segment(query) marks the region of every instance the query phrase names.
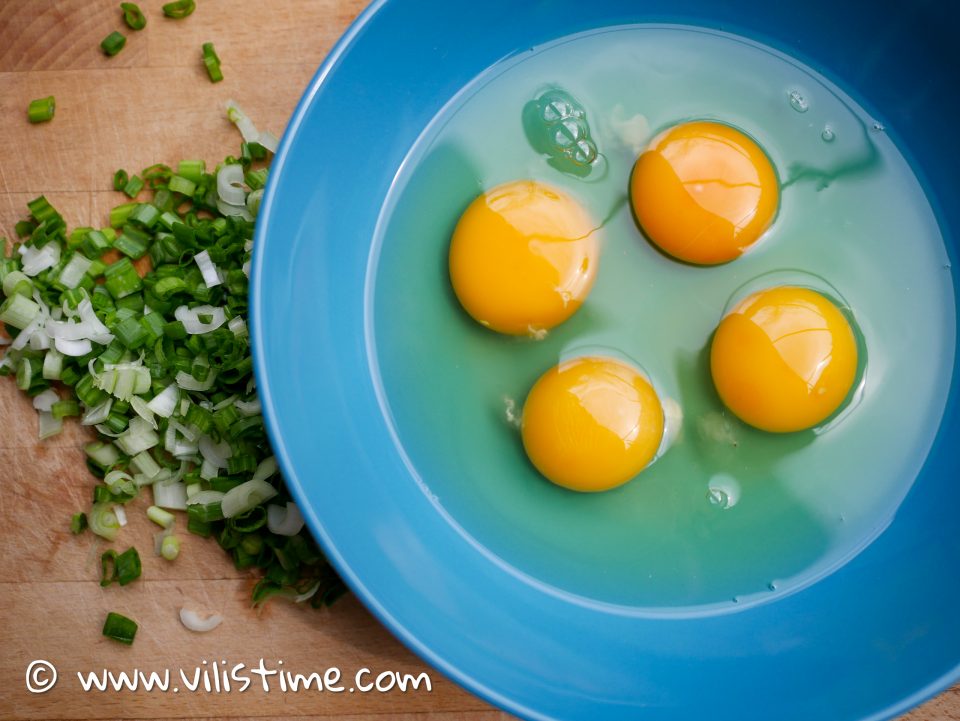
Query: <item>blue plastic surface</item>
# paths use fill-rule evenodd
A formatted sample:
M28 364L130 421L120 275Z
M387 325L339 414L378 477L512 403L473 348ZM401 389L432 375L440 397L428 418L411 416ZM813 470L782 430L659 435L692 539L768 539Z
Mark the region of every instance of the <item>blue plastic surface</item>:
M838 572L794 595L734 613L688 618L647 618L567 601L519 580L459 534L411 479L383 420L369 371L364 330L365 275L378 212L399 165L426 124L463 85L500 59L560 36L602 26L649 21L699 25L747 35L792 54L841 85L884 122L926 186L956 262L960 223L956 175L960 162L960 99L955 44L960 25L960 4L937 2L835 2L776 3L747 0L618 0L461 3L447 0L391 0L375 3L351 28L316 75L293 117L278 153L260 215L252 275L251 323L259 388L276 456L314 534L355 592L405 643L455 680L489 700L529 719L581 719L847 721L892 718L960 678L960 534L956 520L960 502L960 413L957 366L943 424L926 466L888 530Z

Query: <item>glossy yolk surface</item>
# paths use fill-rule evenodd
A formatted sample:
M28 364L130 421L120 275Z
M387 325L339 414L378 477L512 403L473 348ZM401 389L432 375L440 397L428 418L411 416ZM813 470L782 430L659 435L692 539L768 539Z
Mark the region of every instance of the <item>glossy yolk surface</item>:
M449 270L454 291L465 310L478 322L498 332L515 335L533 334L560 324L578 309L591 288L596 274L599 246L594 223L577 202L562 192L544 184L532 181L516 181L498 186L476 198L463 213L453 233L449 256Z
M575 491L603 491L625 483L642 471L656 455L664 430L664 414L653 385L636 369L615 359L587 357L564 362L548 371L538 380L528 395L523 409L521 430L524 447L533 465L550 481Z
M630 191L634 212L646 235L666 253L686 262L705 265L722 263L735 259L769 227L777 211L780 196L777 175L768 157L752 139L730 126L714 122L699 121L678 125L657 136L637 160L630 181Z
M846 399L856 379L858 356L855 335L846 317L830 300L814 290L785 286L764 290L743 300L719 324L712 342L710 359L713 381L723 403L743 421L764 431L789 432L811 428L828 418Z

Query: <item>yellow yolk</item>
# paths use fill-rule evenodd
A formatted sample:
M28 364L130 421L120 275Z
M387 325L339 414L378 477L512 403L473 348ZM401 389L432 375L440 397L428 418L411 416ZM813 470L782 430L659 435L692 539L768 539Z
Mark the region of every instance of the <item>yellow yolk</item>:
M637 160L630 180L630 191L634 212L647 237L666 253L683 261L704 265L720 264L735 259L769 227L777 211L779 196L777 175L768 157L753 140L730 126L714 122L698 121L678 125L657 136Z
M710 359L713 381L723 403L743 421L764 431L791 432L810 428L822 422L837 410L848 396L857 375L858 353L855 335L846 317L830 300L815 291L803 288L784 286L761 291L741 301L719 324L712 342Z
M515 181L498 186L476 198L462 215L453 234L449 256L449 270L453 288L462 306L478 322L498 332L514 335L534 334L560 324L577 310L589 292L596 274L599 246L592 220L576 201L560 191L535 181Z
M528 395L523 409L521 430L524 449L533 464L548 480L575 491L603 491L624 484L642 471L656 455L664 430L664 416L660 402L652 385L638 370L622 362L608 358L585 357L564 362L548 371L538 380Z

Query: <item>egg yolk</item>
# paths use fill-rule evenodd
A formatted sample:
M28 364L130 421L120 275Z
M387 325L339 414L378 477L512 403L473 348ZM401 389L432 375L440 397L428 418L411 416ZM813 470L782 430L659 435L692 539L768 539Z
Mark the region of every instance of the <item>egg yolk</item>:
M777 211L779 196L777 175L768 157L754 141L738 130L721 123L698 121L678 125L657 136L636 161L630 183L630 194L635 215L647 237L667 254L684 261L702 265L720 264L735 259L769 227Z
M525 402L522 414L521 430L524 449L533 464L548 480L575 491L604 491L625 483L642 471L656 455L664 430L664 416L660 402L652 385L638 370L629 365L610 358L584 357L562 363L546 372L534 385Z
M542 183L523 180L497 186L475 199L462 215L453 233L449 255L449 270L453 288L462 306L479 323L501 333L516 335L534 334L562 323L578 309L591 289L596 273L599 249L595 223L577 202L562 192Z
M848 396L857 375L858 354L856 338L848 320L835 304L819 293L805 288L784 286L764 290L744 299L720 322L712 341L710 360L713 381L723 403L743 421L762 430L774 432L792 432L815 427L836 411Z

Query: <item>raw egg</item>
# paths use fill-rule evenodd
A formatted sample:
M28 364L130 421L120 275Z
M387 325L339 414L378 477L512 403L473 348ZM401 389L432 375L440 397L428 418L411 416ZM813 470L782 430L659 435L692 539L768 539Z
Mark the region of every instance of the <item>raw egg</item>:
M667 254L689 263L711 265L730 261L738 257L762 235L772 222L778 209L779 189L777 175L768 157L756 142L735 128L718 122L696 121L675 126L656 137L636 161L630 183L630 194L635 215L647 237Z
M856 337L849 321L833 302L818 292L803 287L781 286L763 290L744 299L721 321L713 338L710 355L711 374L721 400L740 419L757 428L773 432L792 432L814 427L832 415L848 396L857 376L858 354Z
M560 363L541 376L530 391L523 408L521 426L523 445L532 464L549 480L568 489L587 492L608 490L627 482L641 472L656 455L664 432L664 414L656 392L648 379L636 368L618 360L604 357L581 357Z
M449 272L455 294L468 314L483 325L501 333L513 335L534 335L562 323L578 309L591 289L597 270L599 244L594 221L572 197L544 183L522 180L499 185L476 198L462 215L453 233L449 255Z

